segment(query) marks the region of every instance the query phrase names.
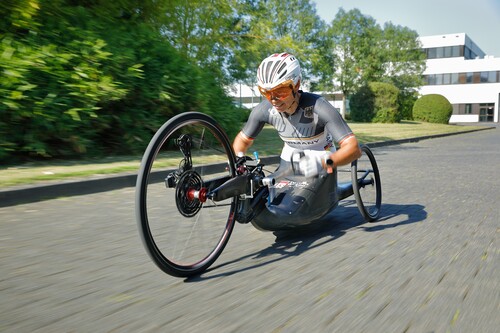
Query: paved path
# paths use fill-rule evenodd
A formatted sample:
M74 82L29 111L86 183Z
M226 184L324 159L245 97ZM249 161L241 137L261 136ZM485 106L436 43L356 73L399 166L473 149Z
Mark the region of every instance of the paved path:
M331 224L303 235L265 233L246 225L237 225L225 251L209 271L192 280L174 278L164 274L150 261L140 242L134 218L133 188L0 208L0 332L357 332L497 332L500 325L500 178L497 173L500 165L500 133L497 129L374 149L381 171L384 197L381 222L364 224L357 209L347 201L330 216Z

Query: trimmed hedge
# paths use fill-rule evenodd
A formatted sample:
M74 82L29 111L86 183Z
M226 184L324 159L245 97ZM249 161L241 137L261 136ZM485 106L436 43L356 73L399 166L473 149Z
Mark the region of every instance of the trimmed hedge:
M432 123L448 124L453 110L451 103L449 102L447 98L439 94L429 94L421 97L416 101L413 107L413 116L414 120L422 121Z

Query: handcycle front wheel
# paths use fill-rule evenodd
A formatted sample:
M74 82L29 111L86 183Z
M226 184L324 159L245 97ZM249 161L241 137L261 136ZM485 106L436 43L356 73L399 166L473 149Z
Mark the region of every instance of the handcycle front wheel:
M235 209L238 198L234 197L217 202L213 202L207 197L207 193L223 181L235 177L235 157L228 138L222 128L209 116L196 112L188 112L173 117L159 129L150 142L143 157L136 185L136 217L140 234L147 253L159 268L172 276L185 277L196 275L206 270L220 255L228 241L235 223Z
M374 155L367 145L361 146L362 156L356 161L352 162L351 169L351 174L353 190L357 205L360 212L367 222L373 222L377 220L380 214L382 195L380 176L378 167Z

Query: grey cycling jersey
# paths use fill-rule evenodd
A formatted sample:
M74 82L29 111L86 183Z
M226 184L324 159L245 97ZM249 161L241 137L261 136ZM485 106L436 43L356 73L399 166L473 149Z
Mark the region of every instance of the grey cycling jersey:
M285 144L282 154L282 158L288 158L292 151L297 149L306 150L321 150L334 149L333 141L338 142L353 133L339 113L334 107L321 96L314 94L300 91L301 95L297 109L292 115L278 112L267 99L264 100L252 110L248 120L242 131L246 136L253 139L259 134L265 124L270 124L278 131L279 135Z

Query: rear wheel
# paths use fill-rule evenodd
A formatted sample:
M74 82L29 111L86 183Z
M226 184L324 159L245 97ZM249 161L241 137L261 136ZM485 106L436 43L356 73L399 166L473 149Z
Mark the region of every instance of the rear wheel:
M199 274L208 268L222 252L228 241L235 222L234 213L238 198L234 197L218 202L213 202L205 196L211 190L230 178L235 177L235 157L226 134L210 116L196 112L188 112L176 116L163 125L154 136L146 150L142 160L136 186L136 217L140 234L147 252L158 267L170 275L184 277Z
M351 168L351 175L354 194L358 208L366 221L371 222L375 221L379 217L381 205L382 195L380 177L378 167L374 156L371 150L366 146L361 146L362 155L358 160L353 162Z

